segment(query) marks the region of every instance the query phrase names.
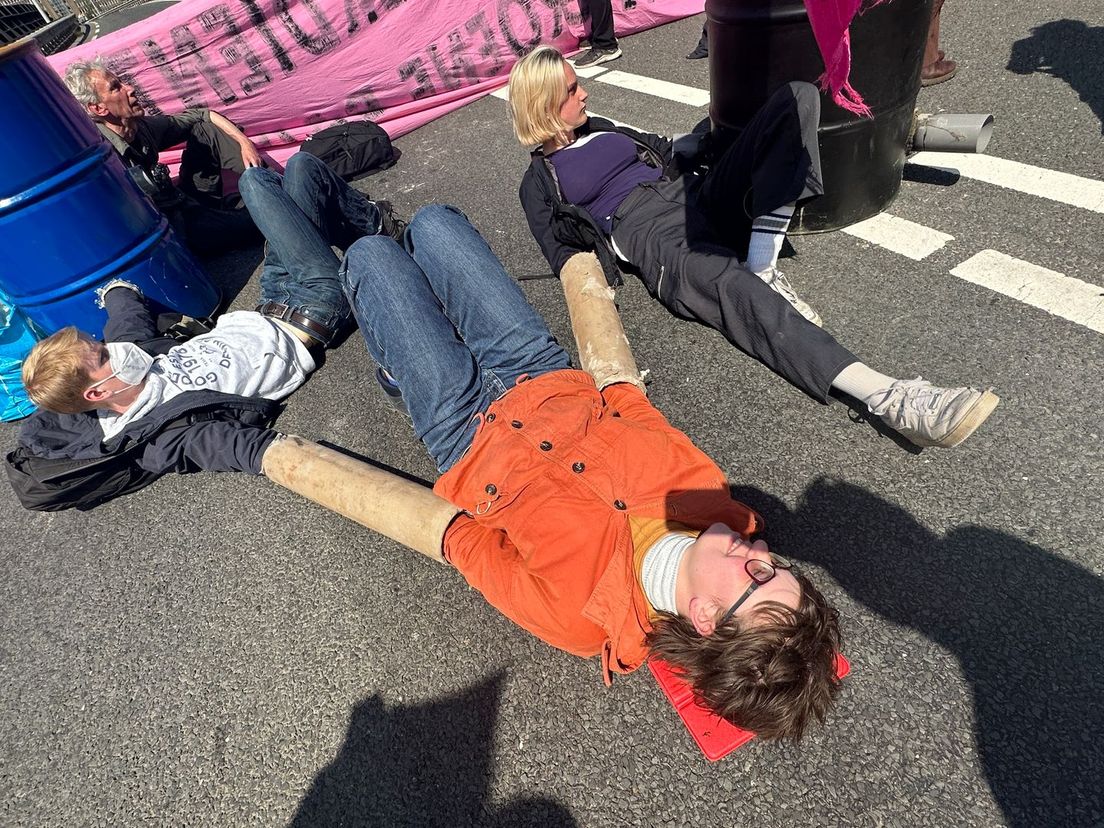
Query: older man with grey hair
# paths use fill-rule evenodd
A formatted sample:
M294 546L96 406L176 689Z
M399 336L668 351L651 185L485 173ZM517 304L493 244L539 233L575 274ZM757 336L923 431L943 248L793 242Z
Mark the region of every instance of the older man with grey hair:
M247 168L265 165L255 146L239 128L219 113L203 107L190 108L177 115L147 115L134 90L99 59L72 63L65 72L64 82L120 156L134 181L152 198L194 252L210 255L259 241L260 237L238 193L224 194L222 176L224 169L240 175ZM159 162L159 151L184 143L178 186L172 182L167 167Z

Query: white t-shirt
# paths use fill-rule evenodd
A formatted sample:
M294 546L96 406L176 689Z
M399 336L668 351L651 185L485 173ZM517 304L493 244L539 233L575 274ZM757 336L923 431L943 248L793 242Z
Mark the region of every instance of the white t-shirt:
M304 343L267 317L252 311L235 311L220 317L214 330L172 348L167 354L156 358L143 390L128 409L121 414L98 409L99 422L106 439L113 437L128 425L181 393L196 390L210 390L252 398L281 399L299 387L317 365Z

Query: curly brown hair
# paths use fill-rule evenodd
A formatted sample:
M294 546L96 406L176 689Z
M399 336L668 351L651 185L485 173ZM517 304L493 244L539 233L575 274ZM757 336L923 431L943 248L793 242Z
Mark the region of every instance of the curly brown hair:
M777 602L763 602L746 616L735 615L708 636L701 636L687 618L664 613L646 640L651 653L681 671L692 688L698 701L731 723L769 740L800 739L811 720L823 721L840 688L835 661L841 642L837 613L805 575L794 573L803 591L796 610Z

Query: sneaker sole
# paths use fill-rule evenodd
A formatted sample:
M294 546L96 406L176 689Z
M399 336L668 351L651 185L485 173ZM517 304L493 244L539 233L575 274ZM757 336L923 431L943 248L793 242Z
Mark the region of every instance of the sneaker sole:
M619 49L614 53L606 54L591 62L584 64L580 64L572 61L573 65L579 68L592 68L604 63L618 59L622 56L623 52Z
M923 447L939 447L948 448L955 447L966 439L990 416L997 406L1000 400L999 396L987 389L974 405L961 420L958 425L939 441L928 441L909 435L909 439L917 445Z

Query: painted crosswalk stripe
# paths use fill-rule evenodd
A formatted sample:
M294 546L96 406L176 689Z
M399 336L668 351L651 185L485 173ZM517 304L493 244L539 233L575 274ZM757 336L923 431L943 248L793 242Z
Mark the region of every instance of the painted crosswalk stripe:
M911 221L886 213L882 213L871 218L844 228L843 232L917 261L922 260L940 249L948 242L953 240L953 236Z
M709 92L698 88L615 70L610 70L594 78L602 83L637 92L696 107L706 107L710 100Z
M1099 333L1104 333L1104 288L986 248L950 270L952 275L1010 297L1086 327Z
M1032 166L1018 162L987 155L956 153L921 152L909 159L908 163L958 172L962 176L1099 213L1104 213L1104 182L1085 178L1071 174Z

